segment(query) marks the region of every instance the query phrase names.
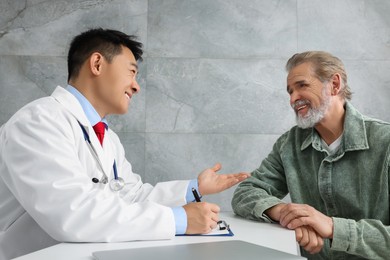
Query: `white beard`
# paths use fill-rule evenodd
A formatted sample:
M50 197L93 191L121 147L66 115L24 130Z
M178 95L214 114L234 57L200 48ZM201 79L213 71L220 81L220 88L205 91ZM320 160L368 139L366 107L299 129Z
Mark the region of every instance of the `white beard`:
M326 87L324 85L322 93L323 98L321 99L321 103L319 107L317 108L313 108L310 106L306 115L302 116L300 116L297 112L296 115L296 122L298 126L299 127L304 129L313 127L323 119L330 105L330 101L331 101L330 95L328 95L326 91ZM310 102L307 100L300 100L307 104L310 105Z

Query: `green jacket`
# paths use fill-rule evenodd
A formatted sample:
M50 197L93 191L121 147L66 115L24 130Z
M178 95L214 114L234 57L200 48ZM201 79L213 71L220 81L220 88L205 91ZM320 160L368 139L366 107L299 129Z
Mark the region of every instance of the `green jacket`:
M267 209L279 203L289 193L293 203L308 204L328 216L332 216L334 223L334 237L332 241L326 240L323 250L319 254L311 255L301 249L303 255L311 259L390 259L390 228L389 224L390 182L390 124L382 121L365 117L360 113L347 101L343 136L338 151L330 156L322 146L320 137L314 128L302 129L296 126L281 136L276 142L271 153L263 161L260 167L252 173L252 177L243 182L237 187L232 200L232 206L235 213L243 217L256 220L271 221L263 213Z

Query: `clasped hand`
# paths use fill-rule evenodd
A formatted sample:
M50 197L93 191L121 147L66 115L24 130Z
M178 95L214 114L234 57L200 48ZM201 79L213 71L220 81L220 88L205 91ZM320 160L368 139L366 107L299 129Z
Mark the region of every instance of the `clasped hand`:
M273 219L277 221L283 226L289 229L295 230L296 238L299 244L307 251L313 254L319 252L323 246L323 239L328 238L333 238L333 220L319 211L309 205L289 203L290 204L279 204L267 210L266 214L270 216Z

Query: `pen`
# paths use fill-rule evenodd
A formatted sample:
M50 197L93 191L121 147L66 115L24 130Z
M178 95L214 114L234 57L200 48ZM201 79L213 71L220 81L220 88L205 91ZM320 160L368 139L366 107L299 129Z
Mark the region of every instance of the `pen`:
M196 189L194 188L192 188L192 192L195 198L196 202L201 202L201 200Z

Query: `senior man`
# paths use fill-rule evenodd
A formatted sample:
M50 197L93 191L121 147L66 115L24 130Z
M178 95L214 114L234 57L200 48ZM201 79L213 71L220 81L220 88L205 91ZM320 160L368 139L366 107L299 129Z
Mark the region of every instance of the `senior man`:
M251 177L237 187L232 200L232 205L235 213L244 217L258 220L279 222L282 226L295 230L297 239L301 247L302 254L312 259L389 259L390 251L389 200L390 188L389 174L390 156L390 124L385 122L367 117L358 112L350 103L351 95L344 66L340 59L328 53L314 51L295 54L287 63L287 91L290 96L290 103L296 114L297 124L277 140L270 154L263 161L260 167L253 172ZM292 203L286 203L281 200L289 192Z

